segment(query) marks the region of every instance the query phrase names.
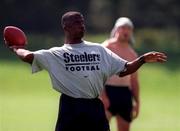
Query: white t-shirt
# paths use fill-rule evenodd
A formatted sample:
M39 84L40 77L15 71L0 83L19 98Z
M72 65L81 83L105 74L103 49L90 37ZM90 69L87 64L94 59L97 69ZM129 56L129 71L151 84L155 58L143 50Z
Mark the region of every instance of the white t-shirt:
M122 59L107 48L103 47L99 44L91 43L92 42L83 41L82 43L76 44L65 44L61 47L55 47L48 50L40 50L34 52L34 59L32 65L32 72L34 73L39 71L43 69L47 70L50 76L52 83L53 88L58 91L65 94L75 98L93 98L98 97L103 88L107 78L115 74L119 74L120 72L124 70L126 61Z

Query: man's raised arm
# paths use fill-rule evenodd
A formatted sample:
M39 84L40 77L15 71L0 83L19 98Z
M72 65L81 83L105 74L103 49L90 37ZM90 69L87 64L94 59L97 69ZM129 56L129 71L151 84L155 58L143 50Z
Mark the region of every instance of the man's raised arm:
M133 61L129 62L127 62L125 66L126 66L126 69L122 72L121 72L119 76L122 77L135 72L145 63L150 63L159 62L163 63L161 62L166 62L167 58L167 56L163 53L159 52L155 52L154 51L146 53L145 54L139 57Z

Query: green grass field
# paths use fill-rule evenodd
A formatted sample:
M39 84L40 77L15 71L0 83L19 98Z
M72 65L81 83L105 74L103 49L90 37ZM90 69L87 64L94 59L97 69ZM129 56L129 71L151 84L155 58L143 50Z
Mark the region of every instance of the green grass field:
M13 62L7 61L0 61L0 131L53 131L55 126L56 119L58 111L59 93L52 89L50 80L47 73L45 71L32 75L30 66L17 60ZM139 117L132 123L132 131L180 131L180 69L169 68L166 66L158 64L153 64L149 65L145 64L139 71L141 90L141 108ZM115 131L116 127L114 118L111 122L111 127L112 131Z

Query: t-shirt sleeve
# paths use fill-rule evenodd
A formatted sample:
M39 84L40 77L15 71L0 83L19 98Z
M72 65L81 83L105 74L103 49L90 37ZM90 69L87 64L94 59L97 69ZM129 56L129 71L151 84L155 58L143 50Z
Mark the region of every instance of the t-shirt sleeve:
M123 71L124 71L126 67L125 66L127 62L127 61L123 59L114 53L110 50L106 48L104 48L106 53L104 54L106 54L104 60L105 58L106 63L108 67L107 66L108 75L110 76L114 75L118 75Z
M32 73L35 73L44 69L48 69L48 61L47 57L49 53L48 50L40 50L33 52L34 56L34 57L32 65Z

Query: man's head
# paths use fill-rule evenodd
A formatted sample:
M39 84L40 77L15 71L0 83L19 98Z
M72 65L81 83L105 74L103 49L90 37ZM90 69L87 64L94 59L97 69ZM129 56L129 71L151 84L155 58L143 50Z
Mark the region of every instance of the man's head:
M117 20L111 33L111 37L117 37L120 41L133 43L133 32L134 26L132 22L129 18L125 17L121 17L118 19Z
M71 11L66 13L62 16L61 23L61 24L64 30L66 38L73 40L77 40L82 38L84 36L85 28L83 15L81 13L73 11Z

